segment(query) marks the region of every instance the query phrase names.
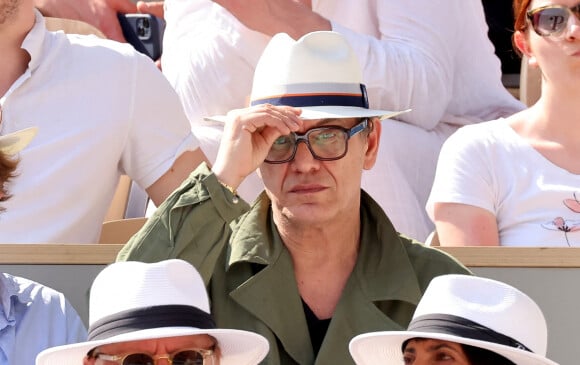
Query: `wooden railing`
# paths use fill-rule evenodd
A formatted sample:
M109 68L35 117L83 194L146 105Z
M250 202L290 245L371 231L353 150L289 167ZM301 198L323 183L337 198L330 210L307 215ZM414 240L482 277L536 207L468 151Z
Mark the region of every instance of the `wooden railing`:
M537 248L533 247L527 248L501 247L438 247L442 250L455 257L468 267L539 267L580 268L580 248ZM118 244L0 244L0 264L107 264L113 262L122 245Z
M552 359L563 365L578 363L580 352L577 348L575 334L580 326L580 316L577 309L580 302L580 291L577 286L580 281L580 248L520 248L498 247L460 247L458 248L440 248L455 257L467 266L477 275L497 279L513 285L526 293L536 300L544 312L548 323L549 333L549 354ZM124 245L117 244L0 244L0 271L7 272L37 281L63 292L77 310L86 324L88 320L88 290L94 278L105 265L114 261L118 252Z

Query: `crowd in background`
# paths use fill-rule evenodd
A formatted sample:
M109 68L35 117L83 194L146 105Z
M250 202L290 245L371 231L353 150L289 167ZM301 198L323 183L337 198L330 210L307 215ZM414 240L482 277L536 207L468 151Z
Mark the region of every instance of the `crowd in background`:
M168 262L176 257L192 264L209 293L211 308L203 306L199 321L185 326L212 330L183 334L215 337L219 340L174 346L175 330L162 337L131 335L101 342L101 329L89 328L89 341L80 359L66 346L66 362L144 364L158 357L228 362L228 338L219 338L220 328L236 328L244 346L259 349L247 363L289 364L344 363L378 363L370 349L397 336L386 331L404 331L391 364L422 364L425 349L434 341L460 342L453 350L466 356L462 364L478 364L486 356L501 356L501 364L547 364L545 320L536 308L537 339L501 326L506 323L473 326L475 313L455 312L431 314L426 293L438 277L451 277L439 292L472 274L452 257L420 243L436 234L441 245L574 246L580 241L580 136L576 130L576 104L580 91L580 5L573 0L514 0L513 46L543 73L540 100L528 109L502 85L502 71L512 70L505 52L491 43L492 6L473 1L439 1L255 0L249 7L245 0L173 0L134 4L127 0L0 0L0 180L0 243L95 243L120 175L129 175L159 208L119 254L118 261ZM0 321L11 335L0 338L1 363L29 363L44 348L83 341L86 333L74 310L61 294L33 282L5 274L0 282L2 301ZM124 43L116 14L141 11L164 17L167 23L162 60L151 60ZM47 31L45 15L88 21L111 39ZM464 328L443 338L417 335L424 316L445 326L459 321ZM41 317L49 317L60 325L42 322L55 333L40 341L26 335ZM182 318L174 319L160 308L158 328L180 327ZM148 350L122 347L131 340L156 341ZM29 342L36 346L21 359L16 351ZM184 305L199 315L199 304L154 304L159 307ZM44 364L63 362L59 349ZM473 354L468 346L482 347L493 354ZM492 292L499 283L478 283ZM205 323L210 308L216 323ZM536 305L523 294L528 309ZM115 322L120 311L106 318Z

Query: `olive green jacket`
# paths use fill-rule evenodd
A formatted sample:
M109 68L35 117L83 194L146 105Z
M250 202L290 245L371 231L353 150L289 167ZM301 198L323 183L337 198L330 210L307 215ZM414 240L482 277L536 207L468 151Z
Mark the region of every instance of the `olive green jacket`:
M270 343L270 352L263 364L353 364L348 349L349 340L356 335L372 331L405 329L422 294L431 279L436 276L449 273L470 273L467 269L445 253L424 246L398 234L382 210L366 193L362 192L361 211L361 244L357 262L336 308L317 358L313 352L301 300L294 277L291 257L273 224L269 199L263 193L251 208L242 200L236 204L232 194L220 184L208 168L202 164L159 208L144 227L132 238L119 255L118 260L134 260L152 262L170 258L180 258L190 262L199 270L208 288L212 304L212 312L218 327L243 329L256 332L266 337Z

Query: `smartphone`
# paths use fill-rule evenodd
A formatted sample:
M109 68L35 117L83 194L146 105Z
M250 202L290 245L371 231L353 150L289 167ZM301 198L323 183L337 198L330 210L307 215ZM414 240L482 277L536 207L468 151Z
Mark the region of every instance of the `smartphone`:
M126 41L132 45L137 51L146 55L155 60L159 59L162 53L162 47L163 35L165 28L165 21L162 19L149 14L125 14L119 13L118 18Z

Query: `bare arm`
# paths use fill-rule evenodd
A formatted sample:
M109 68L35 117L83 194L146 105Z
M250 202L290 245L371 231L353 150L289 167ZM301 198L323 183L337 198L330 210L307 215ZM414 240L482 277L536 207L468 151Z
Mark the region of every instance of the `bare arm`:
M454 203L435 203L434 208L434 219L441 246L499 246L499 237L496 218L492 213L482 208L470 205Z
M39 9L43 15L53 17L77 20L83 21L94 26L103 32L108 38L123 42L125 41L117 17L117 12L126 13L134 13L138 10L136 6L131 0L34 0L35 7Z
M196 167L204 161L207 162L207 158L200 148L199 148L194 151L187 151L180 155L169 170L150 186L146 190L149 196L157 206L161 204L189 175Z
M249 7L247 0L213 0L234 15L238 20L249 28L267 35L272 36L278 33L283 32L289 34L292 38L297 39L306 34L313 31L332 30L330 21L312 10L308 1L302 0L254 0Z

